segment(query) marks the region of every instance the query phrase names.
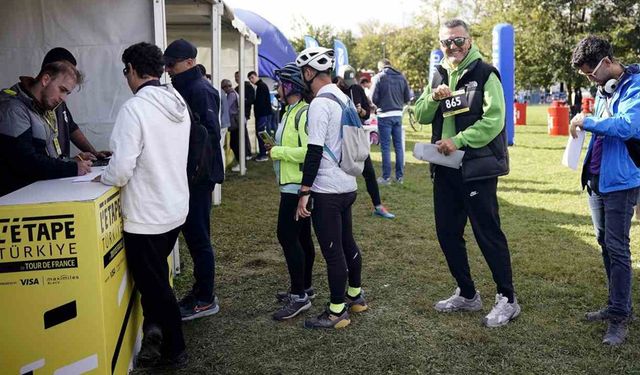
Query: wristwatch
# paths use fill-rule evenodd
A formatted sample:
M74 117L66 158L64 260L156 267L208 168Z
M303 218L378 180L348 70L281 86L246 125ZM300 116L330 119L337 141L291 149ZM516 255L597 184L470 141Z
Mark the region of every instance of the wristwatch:
M309 190L303 191L299 189L298 191L298 195L299 197L306 196L307 196L311 194L311 190Z

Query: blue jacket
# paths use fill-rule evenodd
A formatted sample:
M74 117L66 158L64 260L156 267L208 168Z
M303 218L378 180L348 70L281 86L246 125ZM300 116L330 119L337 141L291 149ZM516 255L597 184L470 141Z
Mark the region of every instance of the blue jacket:
M381 72L373 78L375 84L372 95L372 102L379 108L379 112L401 111L406 103L410 101L411 95L408 84L404 76L399 72L391 67L385 67Z
M171 80L174 87L186 101L194 115L197 115L201 124L207 128L211 140L213 144L214 158L212 163L211 182L216 182L221 183L224 178L224 168L222 160L222 153L220 143L220 122L219 118L220 108L220 97L218 92L206 79L200 70L195 67L173 76Z
M598 96L596 100L594 116L585 118L583 125L584 130L603 136L601 169L599 183L600 192L607 193L629 189L640 186L640 171L630 157L624 141L633 138L640 139L640 65L632 65L627 68L627 74L622 79L610 100L609 108L612 116L608 118L600 118L605 111L606 99ZM595 140L594 135L590 142L583 169L589 168L586 164L589 160Z

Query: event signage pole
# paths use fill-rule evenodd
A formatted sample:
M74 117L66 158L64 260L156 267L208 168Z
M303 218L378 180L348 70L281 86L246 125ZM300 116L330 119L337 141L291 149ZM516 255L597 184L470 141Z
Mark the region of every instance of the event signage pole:
M495 26L493 30L493 63L500 73L505 99L505 108L507 137L509 146L514 145L514 107L515 75L515 35L513 26L507 23L503 23Z

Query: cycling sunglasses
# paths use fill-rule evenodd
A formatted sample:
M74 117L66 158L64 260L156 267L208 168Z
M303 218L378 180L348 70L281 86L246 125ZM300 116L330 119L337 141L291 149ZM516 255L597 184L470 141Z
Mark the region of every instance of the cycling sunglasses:
M447 48L451 48L451 45L454 44L458 47L462 47L465 43L468 38L464 37L458 37L450 39L440 40L441 45Z

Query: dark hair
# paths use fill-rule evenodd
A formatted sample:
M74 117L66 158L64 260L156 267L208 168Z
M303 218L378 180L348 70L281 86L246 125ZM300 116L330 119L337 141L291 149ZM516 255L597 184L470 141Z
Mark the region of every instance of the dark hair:
M70 76L74 78L78 86L82 85L84 79L84 75L73 65L70 62L62 60L49 63L43 66L41 70L35 79L38 82L45 74L50 76L53 80L54 79L61 74Z
M75 58L72 53L68 50L62 47L56 47L47 52L44 58L42 63L41 68L50 63L58 61L66 61L70 63L75 66L77 66L77 62Z
M147 76L160 78L164 71L163 53L158 46L149 43L141 42L130 46L122 53L122 61L125 65L130 64L136 71L141 78Z
M579 68L585 64L587 64L591 69L595 68L600 61L605 57L613 58L613 49L610 43L605 39L592 35L590 35L579 42L574 49L571 62L574 67Z
M253 75L256 75L257 77L257 72L255 71L250 71L247 76L247 78L248 78Z
M361 85L365 83L369 83L371 81L366 77L362 77L359 82Z
M391 66L391 62L388 58L384 58L380 60L379 59L379 63L380 63L384 66Z
M466 32L470 35L470 29L466 22L460 19L451 19L444 22L443 26L450 29L453 28L462 26Z

